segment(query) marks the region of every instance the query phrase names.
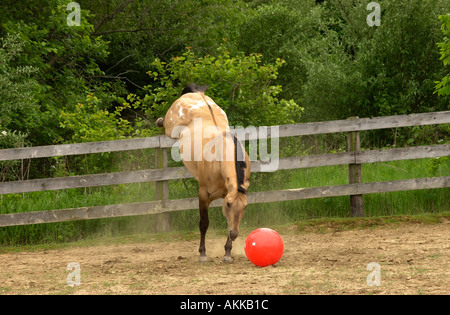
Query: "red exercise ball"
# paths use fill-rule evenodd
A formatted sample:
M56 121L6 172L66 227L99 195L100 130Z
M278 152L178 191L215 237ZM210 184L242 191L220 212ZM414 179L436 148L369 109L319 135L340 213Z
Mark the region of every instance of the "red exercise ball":
M284 249L284 245L281 236L275 231L271 229L267 228L259 228L250 233L247 238L245 242L245 252L247 257L251 262L257 266L263 267L277 263L281 258L283 254Z

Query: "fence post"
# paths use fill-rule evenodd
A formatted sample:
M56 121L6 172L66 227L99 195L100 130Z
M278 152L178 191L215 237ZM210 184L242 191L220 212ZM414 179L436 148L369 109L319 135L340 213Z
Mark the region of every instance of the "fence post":
M169 200L169 181L155 181L155 196L156 200ZM155 216L155 232L169 232L169 213L167 212L165 213L160 213ZM156 168L161 169L168 167L167 158L167 148L156 148L155 151L155 156Z
M358 195L350 195L351 215L353 217L364 217L363 196L364 195L360 194ZM360 151L360 131L355 131L353 132L347 132L347 152L355 152ZM361 168L361 164L349 164L349 184L358 183L362 182ZM347 119L357 119L360 117L356 116Z

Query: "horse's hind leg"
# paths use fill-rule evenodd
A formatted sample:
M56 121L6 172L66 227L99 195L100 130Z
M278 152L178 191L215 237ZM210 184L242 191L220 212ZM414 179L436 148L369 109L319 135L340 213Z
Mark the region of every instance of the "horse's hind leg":
M209 261L208 257L206 256L205 239L206 232L208 228L209 224L209 218L208 214L209 204L209 197L207 191L200 189L199 192L199 199L200 221L199 225L200 233L200 239L199 254L200 252L199 261L201 262L205 262Z

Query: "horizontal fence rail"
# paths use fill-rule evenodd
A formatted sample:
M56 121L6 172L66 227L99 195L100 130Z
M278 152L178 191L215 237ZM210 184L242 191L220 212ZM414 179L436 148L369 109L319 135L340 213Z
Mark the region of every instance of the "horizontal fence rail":
M0 194L6 194L56 190L74 188L104 186L120 184L139 183L154 181L162 181L189 178L193 178L185 167L173 167L161 169L153 169L134 171L64 177L43 179L4 182L0 183ZM277 164L269 161L278 168L275 170L285 170L337 165L358 164L381 162L409 159L413 159L441 157L449 155L450 149L450 144L439 145L412 147L381 150L361 151L315 155L283 158L276 160ZM270 162L257 161L252 161L251 168L252 172L261 172L261 165L266 165Z
M0 215L0 226L8 226L127 216L150 214L158 214L174 211L198 208L198 198L192 198L173 200L168 199L168 191L165 187L165 192L155 201L80 208L5 214ZM336 165L348 165L352 170L362 164L400 160L443 157L450 155L450 144L363 151L353 149L348 152L283 158L272 161L252 161L252 172L261 172L264 165L264 171L285 170ZM164 155L164 162L156 169L54 178L4 182L0 183L0 195L18 193L135 183L152 182L166 183L170 180L189 178L193 177L185 167L167 167L167 151ZM366 194L407 190L426 189L450 187L450 177L436 177L372 183L362 183L360 179L347 185L293 189L248 193L248 204L340 196L360 196ZM278 137L287 137L342 132L347 132L350 139L360 131L369 130L450 123L450 111L442 112L367 118L276 126ZM0 150L0 161L124 151L155 148L160 151L171 147L177 142L165 136L158 136L145 138L33 147ZM269 138L273 137L270 126L252 129L234 130L243 141ZM210 205L214 207L221 206L222 200L216 200ZM274 169L267 169L268 164L273 165Z
M175 200L162 200L134 203L109 205L57 210L38 211L26 213L16 213L0 215L0 226L9 226L35 224L104 218L156 214L175 211L194 209L198 207L198 198L186 198ZM248 194L248 204L264 203L328 197L334 197L361 194L366 194L412 190L440 188L450 187L450 176L444 177L426 178L369 183L353 184L333 186L291 189L274 191L256 192ZM210 207L221 207L224 199L217 199L211 203Z
M349 120L342 120L310 123L287 125L280 126L280 137L284 137L321 134L344 132L361 131L416 126L420 126L440 124L449 123L450 117L450 111L444 111L442 112L424 113L418 114L402 115L388 116L369 118L360 118Z
M343 132L359 131L392 128L406 127L450 123L450 111L442 112L381 117L371 118L363 118L351 120L342 120L299 124L283 125L279 126L279 137L288 137ZM0 161L20 159L26 159L50 157L98 153L123 151L153 148L170 148L177 142L165 136L156 136L154 137L84 143L56 145L20 148L0 150ZM270 128L264 127L255 128L258 132L257 137L251 136L239 139L241 140L249 140L271 138ZM261 136L259 130L263 128L267 128L267 135ZM234 129L235 132L240 135L239 129Z

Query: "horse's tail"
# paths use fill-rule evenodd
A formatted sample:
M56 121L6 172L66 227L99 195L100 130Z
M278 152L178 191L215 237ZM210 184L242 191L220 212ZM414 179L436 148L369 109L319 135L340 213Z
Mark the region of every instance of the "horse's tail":
M242 151L242 146L239 140L235 134L233 134L235 150L235 167L237 179L238 189L238 191L245 194L247 191L242 185L244 184L245 174L245 169L247 166L247 164L245 160L245 155L243 149Z

